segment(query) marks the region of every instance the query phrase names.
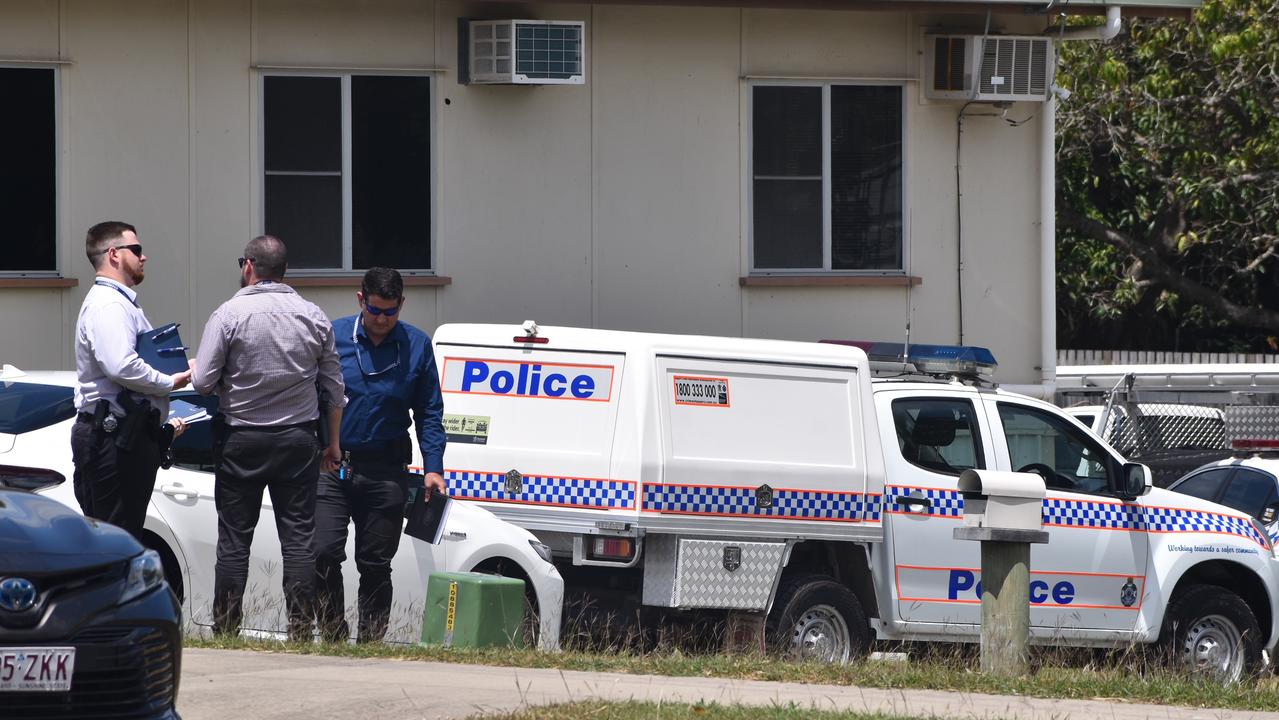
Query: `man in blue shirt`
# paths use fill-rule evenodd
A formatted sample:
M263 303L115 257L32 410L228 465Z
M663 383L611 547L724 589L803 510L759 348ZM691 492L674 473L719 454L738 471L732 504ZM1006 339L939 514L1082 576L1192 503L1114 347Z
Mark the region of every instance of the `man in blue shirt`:
M365 273L357 298L362 312L335 320L333 326L348 400L341 422L341 447L346 453L342 468L320 476L316 508L317 621L325 641L344 642L349 638L341 570L345 555L348 522L355 521L355 562L360 576L358 595L358 642L380 641L386 633L392 598L391 562L398 547L409 483L423 482L424 492L444 491L443 457L446 441L442 422L443 404L430 336L421 330L398 320L404 302L402 277L395 269L373 268ZM411 456L410 425L416 429L425 472L423 481L407 472Z

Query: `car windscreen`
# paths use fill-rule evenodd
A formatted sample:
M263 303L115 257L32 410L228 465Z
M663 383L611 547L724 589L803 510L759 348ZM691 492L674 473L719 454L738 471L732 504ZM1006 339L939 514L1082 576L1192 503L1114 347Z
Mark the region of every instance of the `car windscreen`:
M19 434L33 431L68 419L75 414L73 391L70 387L20 382L0 382L0 433Z

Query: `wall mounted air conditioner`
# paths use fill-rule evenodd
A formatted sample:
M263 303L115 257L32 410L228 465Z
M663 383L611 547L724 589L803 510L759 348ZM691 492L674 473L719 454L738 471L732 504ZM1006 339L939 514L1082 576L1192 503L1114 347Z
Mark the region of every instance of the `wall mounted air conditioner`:
M459 73L462 84L503 84L526 85L561 84L585 84L585 21L502 20L459 20Z
M969 35L930 35L925 35L925 96L930 99L991 102L1006 101L1043 101L1048 98L1055 63L1051 38L1035 36Z

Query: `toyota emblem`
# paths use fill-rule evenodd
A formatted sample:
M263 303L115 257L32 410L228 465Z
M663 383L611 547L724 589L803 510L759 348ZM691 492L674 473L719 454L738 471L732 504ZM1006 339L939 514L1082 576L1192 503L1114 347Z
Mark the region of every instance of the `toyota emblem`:
M25 578L10 577L0 580L0 608L12 612L20 612L28 610L35 605L37 597L36 587L33 582Z

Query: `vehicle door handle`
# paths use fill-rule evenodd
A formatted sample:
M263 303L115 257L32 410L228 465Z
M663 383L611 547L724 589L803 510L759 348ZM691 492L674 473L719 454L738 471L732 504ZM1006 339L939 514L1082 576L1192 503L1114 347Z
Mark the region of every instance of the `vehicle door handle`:
M201 497L197 490L187 488L179 484L167 484L160 487L160 491L167 496L179 500L197 500Z
M912 506L917 506L922 509L926 510L931 508L931 500L927 498L911 496L898 496L894 499L896 504Z

